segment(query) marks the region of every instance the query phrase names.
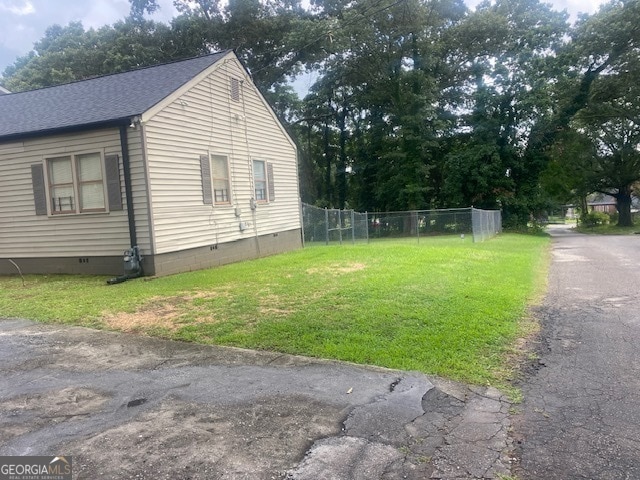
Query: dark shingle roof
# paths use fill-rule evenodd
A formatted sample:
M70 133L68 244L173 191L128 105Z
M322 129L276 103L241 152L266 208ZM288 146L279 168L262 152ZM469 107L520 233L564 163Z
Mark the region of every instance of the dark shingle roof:
M0 140L7 137L16 137L93 125L105 124L142 114L227 54L226 51L210 55L90 79L42 89L0 96Z

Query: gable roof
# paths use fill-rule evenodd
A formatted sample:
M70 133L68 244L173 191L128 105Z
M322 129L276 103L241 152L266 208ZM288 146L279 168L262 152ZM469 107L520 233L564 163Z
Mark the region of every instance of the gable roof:
M0 96L0 140L31 135L50 133L56 131L84 127L105 125L128 121L132 117L142 114L229 53L225 51L218 53L174 62L75 82L52 87Z

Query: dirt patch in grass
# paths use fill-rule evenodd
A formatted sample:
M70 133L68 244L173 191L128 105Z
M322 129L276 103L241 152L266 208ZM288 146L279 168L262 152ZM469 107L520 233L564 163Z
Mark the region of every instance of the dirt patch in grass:
M340 264L334 263L326 266L310 268L306 270L307 274L313 275L316 274L323 274L338 275L351 273L365 269L366 265L363 263L353 262Z
M271 294L261 299L260 303L259 312L264 315L285 316L292 314L295 310L292 308L286 308L281 297L276 295Z
M531 311L527 317L523 318L520 323L520 331L518 336L511 345L504 349L502 367L498 369L505 383L501 387L510 394L512 403L521 403L521 393L518 387L523 375L533 369L539 368L538 361L538 356L540 329L540 324Z
M205 299L213 299L222 296L226 297L230 294L226 291L209 291L207 292L195 292L190 294L167 297L154 297L150 299L134 312L121 312L114 314L108 313L104 314L102 320L109 328L125 332L134 332L159 327L173 332L184 326L188 317L190 323L199 323L216 321L212 316L206 314L204 306L195 304L194 300Z

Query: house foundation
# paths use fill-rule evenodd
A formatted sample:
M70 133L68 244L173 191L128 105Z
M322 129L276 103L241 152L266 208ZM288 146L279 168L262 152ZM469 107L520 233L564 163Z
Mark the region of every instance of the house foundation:
M143 255L143 267L145 276L162 276L214 267L245 260L278 254L301 248L302 242L300 229L293 230L246 238L227 243L213 244L191 249L155 255ZM123 256L80 256L75 257L33 258L0 258L0 275L19 275L16 264L23 274L73 274L96 275L123 275Z

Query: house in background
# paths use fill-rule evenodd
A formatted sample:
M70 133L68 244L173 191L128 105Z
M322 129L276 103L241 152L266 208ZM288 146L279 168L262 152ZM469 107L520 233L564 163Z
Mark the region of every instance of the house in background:
M587 196L586 201L586 207L589 212L602 212L610 215L614 215L618 213L617 208L617 200L613 196L601 193L595 193ZM579 215L579 209L574 205L568 205L563 207L566 212L566 218L577 218ZM640 209L640 198L634 195L631 197L631 213L637 213Z
M1 86L0 87L0 95L3 95L11 93L10 91Z
M144 275L162 275L198 269L300 248L302 244L296 146L231 50L210 55L43 89L0 96L0 274L17 273L12 261L25 273L76 273L117 275L123 273L123 251L136 245L142 254Z
M617 208L617 200L613 196L600 193L589 195L586 201L590 212L591 211L603 212L611 215L618 213ZM631 200L631 210L633 214L640 210L640 198L635 195L632 195Z
M609 195L604 194L600 193L595 193L597 194L592 194L587 197L587 204L589 211L596 212L601 212L609 214L613 214L617 213L617 202L615 198Z

